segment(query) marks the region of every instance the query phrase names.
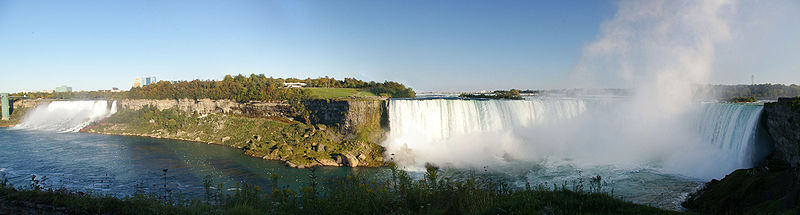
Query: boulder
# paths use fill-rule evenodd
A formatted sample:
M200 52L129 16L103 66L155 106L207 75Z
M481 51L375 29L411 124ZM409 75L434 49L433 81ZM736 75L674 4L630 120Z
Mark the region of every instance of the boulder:
M318 158L314 160L318 161L317 162L324 166L340 166L338 162L332 159L320 158Z
M356 167L359 165L359 161L357 157L353 155L348 153L349 154L344 155L345 157L345 164L350 167Z

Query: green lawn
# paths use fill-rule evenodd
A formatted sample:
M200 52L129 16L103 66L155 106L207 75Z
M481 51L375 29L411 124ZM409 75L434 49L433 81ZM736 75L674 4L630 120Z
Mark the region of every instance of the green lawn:
M351 97L366 97L377 96L370 92L365 89L345 88L305 88L312 92L312 95L319 97L323 99L342 98Z

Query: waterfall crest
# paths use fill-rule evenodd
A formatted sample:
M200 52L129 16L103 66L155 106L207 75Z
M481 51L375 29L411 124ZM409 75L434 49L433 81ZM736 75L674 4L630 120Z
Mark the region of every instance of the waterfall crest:
M687 113L673 119L663 120L642 119L635 114L630 101L620 101L583 99L534 98L525 100L461 100L453 99L391 100L389 106L390 131L387 138L382 144L387 150L386 155L400 165L410 169L421 168L425 163L466 168L478 168L520 162L567 162L571 165L589 165L638 166L645 165L674 170L681 174L705 178L718 178L734 169L751 166L750 149L755 141L755 133L762 106L732 104L696 103Z
M77 132L86 126L96 121L101 120L117 112L117 104L114 100L109 107L108 101L101 101L54 101L47 104L41 104L26 114L21 123L13 128L21 129L44 130L48 131L69 132Z
M727 153L736 156L739 163L743 165L748 165L752 162L751 157L752 148L755 143L755 139L756 131L759 119L763 106L755 105L723 104L717 104L712 103L703 105L702 111L698 111L697 129L704 140L720 148Z

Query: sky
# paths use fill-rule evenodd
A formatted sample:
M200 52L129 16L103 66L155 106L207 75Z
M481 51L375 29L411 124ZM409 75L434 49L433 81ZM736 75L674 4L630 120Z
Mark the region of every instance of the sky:
M347 77L378 81L390 80L404 83L418 91L457 91L507 89L550 89L570 87L631 87L631 82L602 67L592 68L593 77L602 76L589 85L576 84L577 68L583 69L591 46L608 38L606 29L619 20L634 1L324 1L34 1L0 0L0 93L52 89L60 85L72 86L75 90L130 89L135 78L154 75L160 80L222 79L226 74L262 74L275 77L333 77L339 79ZM736 1L721 20L730 28L724 40L713 40L709 83L720 84L749 83L752 74L758 82L781 83L800 83L800 44L794 40L800 37L800 2L789 0L770 1ZM646 28L647 23L638 23L629 29ZM670 38L681 35L665 34Z

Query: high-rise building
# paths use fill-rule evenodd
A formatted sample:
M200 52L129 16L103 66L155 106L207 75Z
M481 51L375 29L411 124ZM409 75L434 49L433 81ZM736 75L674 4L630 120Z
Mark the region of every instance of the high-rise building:
M139 78L135 78L133 85L134 88L138 88L141 87L141 83Z
M156 83L157 81L155 76L147 76L142 78L142 86L148 85L151 84Z
M63 86L56 87L55 92L72 92L72 87L67 86L65 85L61 85Z

